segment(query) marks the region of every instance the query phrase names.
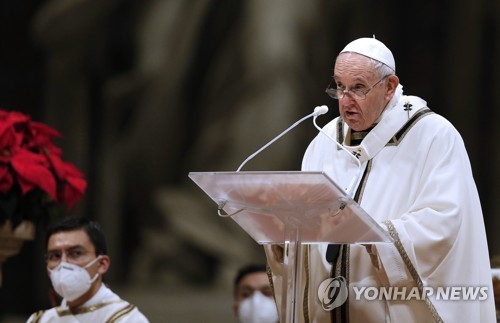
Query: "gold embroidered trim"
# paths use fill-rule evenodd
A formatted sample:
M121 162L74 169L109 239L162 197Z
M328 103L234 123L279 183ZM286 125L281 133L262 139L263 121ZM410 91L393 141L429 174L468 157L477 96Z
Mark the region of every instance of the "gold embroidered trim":
M40 320L43 316L45 312L44 310L39 310L41 311L36 312L33 316L32 320L28 322L31 323L36 323L40 321Z
M349 286L350 276L349 272L350 246L349 244L341 244L339 252L335 265L332 265L330 277L335 278L341 276L345 278L346 282L346 286ZM335 323L345 322L349 322L349 296L346 301L342 306L335 308L331 311L331 321ZM342 268L343 261L345 264L345 268ZM345 317L343 316L343 312L345 312Z
M415 112L415 113L403 126L389 141L386 145L387 146L398 146L399 144L404 138L409 131L419 120L427 115L435 113L427 107L424 107Z
M443 323L443 321L429 298L428 298L426 293L423 293L423 283L418 273L412 263L404 248L397 231L394 226L390 220L383 221L387 227L391 236L394 240L394 243L400 255L415 281L420 292L425 298L425 302L431 313L435 321L436 322Z
M270 267L269 264L266 264L266 269L269 282L271 288L273 292L273 296L276 301L274 286L274 285L272 277L272 272Z
M364 139L369 132L368 131L364 131L356 132L352 131L354 132L351 132L351 140L360 140Z
M309 316L308 306L309 300L308 295L309 297L309 285L310 281L309 264L309 257L310 245L305 245L304 252L305 250L304 258L305 272L306 280L304 293L303 308L304 322L307 323L310 321Z
M367 182L369 176L372 168L372 159L369 159L367 163L365 170L363 173L360 183L354 197L354 200L359 204L360 204Z
M106 322L107 323L112 323L117 321L117 320L131 312L131 311L135 309L135 306L131 304L129 304L123 308L119 310L110 317Z
M361 131L357 131L350 129L350 140L351 144L353 141L362 141L368 134L377 124L374 124L369 128L365 130Z
M341 117L339 117L337 121L337 141L342 144L344 140L344 136L343 131L344 133L344 127L343 118ZM337 144L336 147L337 150L341 150L341 149Z
M102 303L95 305L87 307L79 308L72 310L68 309L64 310L60 307L56 308L56 309L58 316L76 315L81 314L92 312L106 306L114 303L123 302L123 300L119 299L120 300L115 300L107 302Z
M338 277L339 276L338 273L339 271L338 266L339 262L339 258L341 258L341 250L339 250L339 254L338 254L336 263L334 264L332 264L330 276L332 278ZM340 316L338 312L338 308L334 308L331 312L331 322L336 323L339 319L340 321Z
M272 271L270 266L268 262L266 265L267 269L267 274L271 289L273 293L273 297L276 304L277 304L276 299L276 295L274 286L273 277ZM278 309L278 316L280 315L280 311Z

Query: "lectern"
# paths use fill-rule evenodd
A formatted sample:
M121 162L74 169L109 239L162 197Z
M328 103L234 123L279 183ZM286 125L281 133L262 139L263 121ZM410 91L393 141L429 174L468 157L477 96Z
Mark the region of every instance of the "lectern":
M346 243L350 244L365 243L387 243L393 240L351 197L323 172L310 172L294 171L292 172L190 172L189 176L218 206L218 212L220 216L230 217L259 244L280 244L284 246L283 277L281 316L281 322L299 322L296 304L299 298L303 244L332 243Z

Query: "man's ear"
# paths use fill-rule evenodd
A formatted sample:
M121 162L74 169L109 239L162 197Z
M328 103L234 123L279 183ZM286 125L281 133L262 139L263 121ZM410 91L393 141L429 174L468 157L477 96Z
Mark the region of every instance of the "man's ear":
M399 78L395 75L390 75L387 79L387 86L386 97L391 99L396 89L399 84Z
M101 276L107 272L109 268L110 264L110 260L109 256L105 255L100 255L100 259L98 261L98 267L97 271Z

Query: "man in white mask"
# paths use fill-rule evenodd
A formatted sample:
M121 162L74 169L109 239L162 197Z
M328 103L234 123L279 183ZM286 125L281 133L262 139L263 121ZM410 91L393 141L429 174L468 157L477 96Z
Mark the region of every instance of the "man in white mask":
M302 322L496 322L487 241L479 197L464 143L460 135L450 122L430 109L424 100L416 96L404 95L396 70L395 60L390 50L376 38L360 38L349 43L337 56L331 82L326 91L338 106L340 116L329 122L310 144L305 153L302 164L302 171L323 171L346 191L393 239L394 243L361 245L306 245L303 251L302 276L297 309ZM268 262L272 272L278 308L281 308L280 292L283 281L283 249L276 245L265 246Z
M148 322L147 318L133 305L122 299L103 284L102 277L107 271L110 265L110 259L107 253L105 238L98 223L82 218L68 217L48 229L46 237L46 250L47 270L54 289L62 298L61 305L47 310L41 310L31 315L27 322L93 322Z
M233 305L233 312L239 323L275 323L279 322L277 310L265 265L251 264L243 267L239 270L234 282L234 294L235 302Z

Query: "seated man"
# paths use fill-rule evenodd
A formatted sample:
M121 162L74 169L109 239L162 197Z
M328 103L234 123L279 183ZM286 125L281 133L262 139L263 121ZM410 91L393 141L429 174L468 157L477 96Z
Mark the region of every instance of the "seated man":
M46 236L46 250L47 270L55 290L63 299L61 305L47 310L41 310L31 315L27 322L148 322L147 318L133 305L122 299L103 284L102 275L106 273L110 264L110 259L107 253L105 237L98 224L85 218L68 217L48 229Z
M252 323L256 322L263 323L275 323L279 321L277 310L265 265L258 265L252 264L241 268L238 272L234 282L234 294L235 302L233 305L233 312L239 323Z

